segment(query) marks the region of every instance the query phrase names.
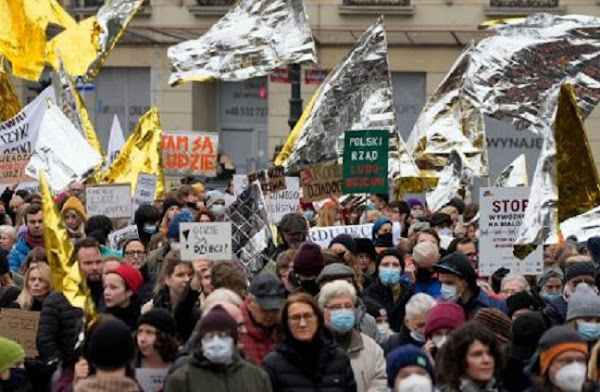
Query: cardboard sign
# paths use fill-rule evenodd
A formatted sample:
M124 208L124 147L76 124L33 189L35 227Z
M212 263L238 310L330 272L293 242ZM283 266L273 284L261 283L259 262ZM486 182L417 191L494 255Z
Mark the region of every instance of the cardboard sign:
M332 226L330 227L314 227L309 230L309 240L317 244L323 248L327 248L329 245L332 239L341 234L348 234L358 238L372 238L372 232L373 224L364 224L362 225Z
M31 156L28 152L21 154L6 154L0 155L0 183L10 183L31 181L30 177L26 175L25 170Z
M158 392L162 391L165 383L165 380L168 374L168 369L138 368L135 371L135 377L143 392Z
M86 209L88 217L96 215L105 215L111 218L130 218L132 213L131 186L128 182L127 184L118 184L86 186Z
M129 237L138 236L138 230L136 225L131 225L123 228L119 230L114 231L108 235L109 246L113 249L119 249L119 244L124 238Z
M344 139L343 170L343 182L342 189L345 194L360 193L388 193L388 165L389 143L389 132L385 130L355 130L345 132Z
M256 181L258 181L260 184L262 192L265 194L269 192L269 185L268 181L267 172L264 170L261 170L257 171L248 173L247 178L247 183L252 183Z
M0 312L0 336L8 338L15 341L21 345L25 351L27 358L35 358L38 354L36 342L40 313L38 312L16 309L3 308Z
M247 178L247 182L251 183L255 181L259 181L262 191L266 194L270 192L277 192L286 189L285 174L283 167L279 166L270 167L268 170L261 170L253 172L248 173Z
M200 259L219 260L227 260L232 258L232 231L230 222L208 222L206 223L181 223L180 226L181 259L187 261L192 261Z
M318 166L300 171L300 179L303 192L303 196L304 200L312 202L319 201L330 197L333 195L339 196L342 191L342 166L336 163Z
M480 226L479 249L479 276L489 276L502 267L509 269L512 273L526 275L539 275L543 273L543 253L541 245L525 259L521 261L513 255L513 247L527 206L530 189L526 187L516 187L514 188L480 188Z
M152 204L154 200L155 193L158 180L157 176L145 173L139 173L138 176L135 192L133 199L132 206L132 219L139 206L146 204Z
M238 174L234 174L233 177L232 181L233 185L233 191L236 198L248 187L248 177L245 175Z
M184 132L171 132L162 134L163 163L165 175L176 176L186 176L190 175L212 177L216 176L218 144L219 135L216 133Z
M299 205L300 195L299 188L300 190L299 177L284 177L285 185L285 190L276 192L272 192L265 196L265 204L270 221L276 224L280 221L282 217L288 213L296 212ZM235 196L238 197L248 186L248 180L247 176L241 175L233 175L233 184Z

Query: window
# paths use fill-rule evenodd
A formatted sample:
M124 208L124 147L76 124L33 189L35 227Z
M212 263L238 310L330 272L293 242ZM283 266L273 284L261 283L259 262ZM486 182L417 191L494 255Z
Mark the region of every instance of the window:
M520 8L550 8L559 6L559 0L490 0L490 7L509 7Z

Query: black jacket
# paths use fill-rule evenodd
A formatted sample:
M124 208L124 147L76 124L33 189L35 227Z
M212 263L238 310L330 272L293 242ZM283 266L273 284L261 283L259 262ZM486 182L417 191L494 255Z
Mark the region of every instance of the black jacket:
M200 292L195 290L188 286L184 291L180 300L174 310L174 316L180 337L182 341L187 341L201 316L200 311L199 300Z
M139 290L138 295L141 303L143 304L147 302L152 299L153 295L153 291L156 279L155 273L150 272L148 265L144 264L139 270L142 275L144 283Z
M106 308L105 313L112 315L116 318L121 320L126 323L133 332L137 327L137 322L140 315L141 304L137 295L134 295L131 300L129 305L126 307L118 307Z
M421 348L424 344L424 342L420 342L412 338L410 334L410 330L404 325L403 325L400 332L392 335L384 342L381 345L384 351L385 356L396 348L407 344L411 344Z
M275 350L267 355L264 360L263 366L269 375L274 392L356 392L357 388L349 358L342 348L337 345L329 338L321 334L316 336L313 343L301 343L291 339L283 343L276 345Z
M363 291L363 297L369 297L381 304L386 310L390 327L394 332L399 332L404 320L406 304L413 293L412 287L408 286L404 282L400 282L402 290L397 302L394 303L393 294L391 289L383 285L379 279L378 279Z
M171 312L173 311L171 304L169 288L168 286L164 285L154 296L152 300L154 308L162 308L167 310Z

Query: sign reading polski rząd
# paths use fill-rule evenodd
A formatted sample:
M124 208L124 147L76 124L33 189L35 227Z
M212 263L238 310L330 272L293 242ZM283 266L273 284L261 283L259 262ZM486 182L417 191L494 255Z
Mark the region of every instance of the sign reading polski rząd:
M217 133L209 133L175 131L171 132L163 132L162 138L163 164L165 175L172 176L183 176L190 175L212 177L216 176L218 146L219 136Z
M385 130L350 130L345 132L344 139L343 168L343 176L342 189L344 194L361 193L388 193L388 165L389 143L389 132Z

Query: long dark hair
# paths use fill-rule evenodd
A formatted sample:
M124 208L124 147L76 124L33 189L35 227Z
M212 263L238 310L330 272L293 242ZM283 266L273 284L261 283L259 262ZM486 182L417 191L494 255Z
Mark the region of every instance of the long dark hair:
M466 375L468 350L472 343L478 341L489 348L490 352L494 359L494 375L497 379L503 366L503 354L492 332L479 324L473 322L469 322L454 330L450 335L448 341L443 347L439 355L439 362L436 368L438 372L437 376L441 383L454 389L458 389L460 385L460 378Z
M154 345L155 350L157 351L161 358L163 362L168 363L173 363L177 357L179 344L175 337L157 329L156 332L156 339ZM137 349L137 329L135 335L136 345ZM141 358L141 354L138 350L138 358Z
M317 317L318 321L317 335L324 325L324 316L316 300L310 295L306 293L299 293L288 296L281 310L279 322L277 330L277 334L279 341L283 342L291 337L293 337L289 329L288 318L289 307L293 304L300 303L306 304L310 306Z

